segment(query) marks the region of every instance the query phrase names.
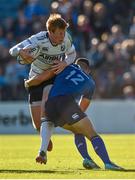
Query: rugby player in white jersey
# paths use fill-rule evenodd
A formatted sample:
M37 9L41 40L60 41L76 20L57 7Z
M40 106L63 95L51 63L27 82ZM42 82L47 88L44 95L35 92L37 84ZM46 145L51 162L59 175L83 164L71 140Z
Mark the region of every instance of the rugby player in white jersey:
M28 88L29 97L30 111L32 120L34 127L38 130L40 130L40 125L41 103L42 99L43 89L46 85L51 84L53 83L53 79L49 80L48 79L49 72L52 67L56 74L60 73L65 67L74 62L76 56L76 52L73 44L72 43L70 36L67 32L68 23L58 14L51 14L46 23L46 25L47 31L42 31L36 34L21 42L15 46L10 49L9 52L12 56L16 57L20 56L23 60L24 65L25 64L31 64L31 68L29 74L29 78L31 78L45 71L46 71L46 77L45 81L41 84L37 86ZM40 52L37 58L35 60L30 53L30 50L29 45L35 48L39 48ZM51 151L52 147L51 141L50 143L50 148L48 145L48 150L50 149Z
M31 64L31 67L29 75L29 79L33 78L40 74L44 71L44 83L41 78L41 83L38 81L40 85L35 86L28 88L29 96L30 109L32 121L35 128L39 130L40 129L41 121L40 122L41 116L41 104L42 106L41 100L42 102L43 88L45 87L49 84L53 84L53 79L48 80L49 77L50 79L50 73L51 75L50 69L55 70L55 74L57 74L61 72L66 66L74 62L76 55L75 49L70 37L66 30L68 26L67 22L59 15L57 14L50 16L46 23L47 31L43 31L39 33L34 35L20 43L10 49L10 53L11 55L16 57L21 56L24 62L22 63L27 64ZM84 163L87 159L91 159L89 155L88 155L86 143L84 138L80 136L80 138L77 134L75 137L75 143L78 150L84 159ZM29 52L29 45L32 47L38 47L40 50L39 56L33 61L33 58ZM85 163L84 166L86 168L95 168L95 165L91 167L91 163ZM51 140L48 147L48 151L52 149L52 145ZM79 145L81 144L82 146Z

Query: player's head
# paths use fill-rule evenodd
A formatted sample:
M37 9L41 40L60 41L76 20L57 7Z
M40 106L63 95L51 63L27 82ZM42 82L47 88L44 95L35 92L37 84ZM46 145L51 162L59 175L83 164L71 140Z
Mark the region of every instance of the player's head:
M56 14L51 14L46 23L46 26L49 33L50 38L52 42L52 43L57 44L61 44L63 41L65 36L65 32L68 26L69 26L67 22L60 16L62 15Z
M81 58L83 57L76 59L75 64L79 65L83 70L85 73L89 74L90 72L90 67L89 60L86 58Z

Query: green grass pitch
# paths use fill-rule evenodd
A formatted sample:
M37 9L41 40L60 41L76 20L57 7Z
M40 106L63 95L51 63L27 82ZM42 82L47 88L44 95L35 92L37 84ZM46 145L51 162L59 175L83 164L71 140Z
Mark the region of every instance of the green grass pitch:
M54 146L53 151L48 153L48 161L46 165L36 164L35 159L39 148L40 142L40 137L37 135L0 135L0 178L3 179L54 179L100 179L135 179L135 135L101 135L105 142L112 161L123 167L127 169L125 172L113 171L105 171L103 164L97 156L93 150L91 144L87 141L89 152L95 161L101 166L102 170L85 170L82 165L82 159L75 148L73 135L56 135L54 134L52 138Z

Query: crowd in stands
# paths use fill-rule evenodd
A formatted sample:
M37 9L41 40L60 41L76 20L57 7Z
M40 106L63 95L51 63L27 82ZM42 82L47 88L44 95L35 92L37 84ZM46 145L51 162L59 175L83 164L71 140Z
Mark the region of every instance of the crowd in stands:
M69 22L69 26L68 30L71 35L74 44L77 52L77 57L82 56L88 58L90 62L93 76L96 82L96 91L93 99L128 99L135 100L135 0L67 0L58 0L50 1L50 6L48 8L40 4L40 0L22 0L16 10L16 16L9 16L1 20L0 29L0 101L27 100L27 93L22 82L28 77L29 65L20 65L14 58L9 55L9 48L33 34L46 29L45 25L50 13L59 13Z

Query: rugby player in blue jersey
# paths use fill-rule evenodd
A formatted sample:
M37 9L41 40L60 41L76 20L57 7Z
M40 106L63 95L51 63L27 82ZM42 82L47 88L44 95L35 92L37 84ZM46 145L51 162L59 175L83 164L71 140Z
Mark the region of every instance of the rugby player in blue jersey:
M120 170L124 169L111 162L110 158L109 157L104 143L102 139L96 132L90 120L77 103L79 99L83 98L83 95L87 97L91 97L93 93L95 88L95 84L93 78L89 75L88 75L80 69L77 65L73 64L66 67L60 74L59 73L55 79L53 86L50 91L49 94L48 99L45 105L45 110L46 116L47 118L42 119L41 131L41 135L42 141L38 157L37 156L36 161L39 163L45 163L47 162L47 158L46 153L48 144L52 133L54 128L55 127L59 126L69 130L76 134L80 134L81 137L84 138L82 135L86 136L91 142L93 147L95 151L104 163L105 165L105 169L116 170ZM88 64L83 61L87 67ZM85 100L84 103L85 105Z

